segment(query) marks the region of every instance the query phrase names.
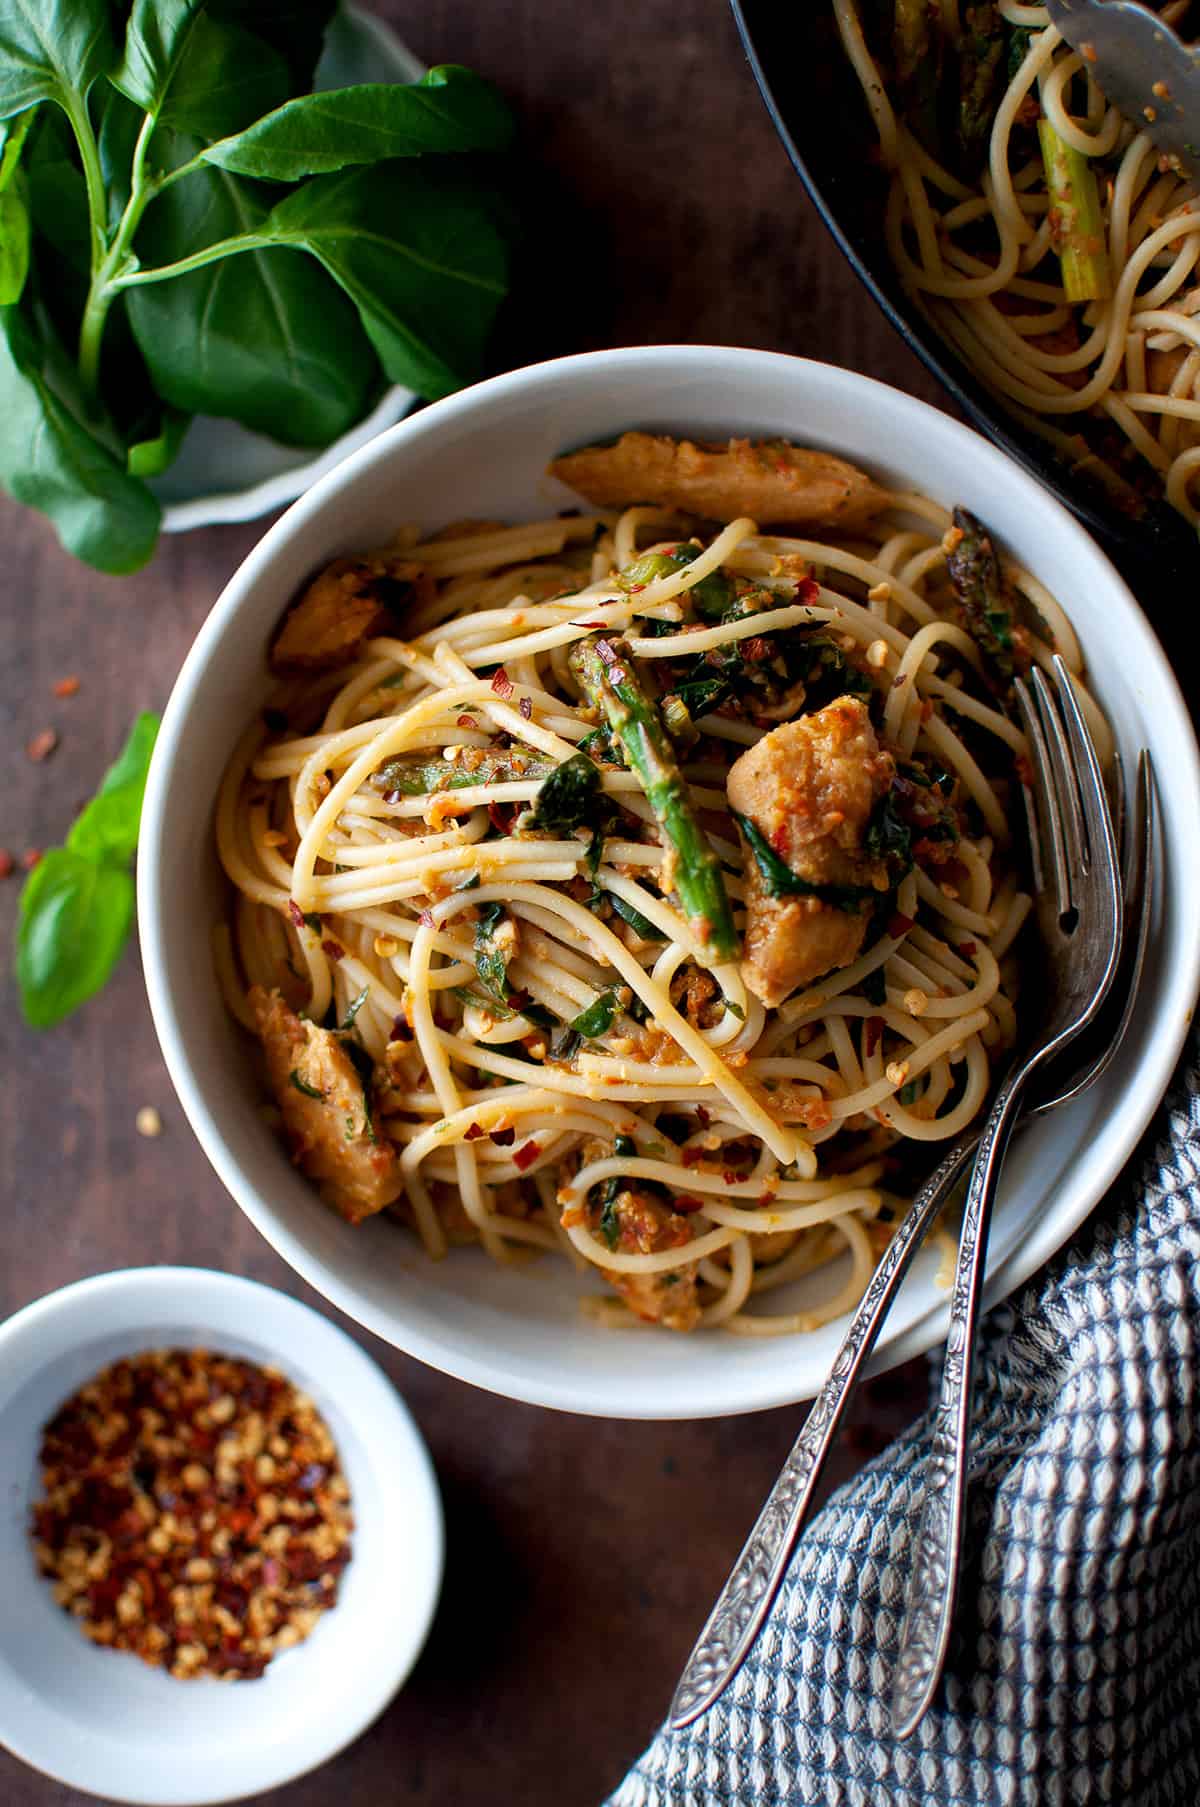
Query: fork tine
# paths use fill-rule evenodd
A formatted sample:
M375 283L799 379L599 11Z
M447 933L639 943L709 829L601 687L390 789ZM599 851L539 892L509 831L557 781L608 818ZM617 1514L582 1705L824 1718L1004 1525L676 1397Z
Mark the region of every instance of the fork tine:
M1109 800L1114 836L1124 877L1136 856L1137 838L1137 825L1136 814L1132 830L1130 824L1130 814L1126 797L1124 767L1119 749L1114 748L1112 753L1110 779L1106 789ZM1142 783L1142 760L1145 756L1144 750L1139 759L1138 775L1139 797Z
M1072 902L1077 904L1075 875L1089 872L1088 846L1079 795L1080 780L1055 696L1043 671L1036 667L1032 674L1031 687L1044 729L1055 778L1056 791L1062 823L1068 887L1072 894Z
M1054 655L1053 673L1071 750L1070 765L1076 775L1074 790L1082 809L1090 855L1089 864L1115 893L1118 900L1121 894L1121 878L1114 832L1106 800L1104 783L1095 749L1076 698L1069 670L1059 655Z
M1033 788L1037 831L1030 843L1040 850L1040 860L1035 860L1035 878L1041 891L1053 885L1058 915L1066 915L1071 906L1061 819L1054 773L1039 712L1024 681L1018 679L1014 686L1029 743L1035 781Z

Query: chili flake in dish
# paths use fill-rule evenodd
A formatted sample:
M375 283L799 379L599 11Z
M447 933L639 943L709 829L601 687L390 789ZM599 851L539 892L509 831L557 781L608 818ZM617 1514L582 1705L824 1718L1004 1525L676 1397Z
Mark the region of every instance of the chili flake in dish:
M180 1680L205 1675L231 1680L258 1677L276 1654L302 1641L336 1600L340 1577L350 1558L352 1519L349 1490L330 1431L310 1399L275 1369L201 1349L136 1353L101 1371L63 1404L44 1429L40 1455L44 1496L33 1508L33 1542L38 1569L53 1582L54 1597L95 1644L131 1651Z

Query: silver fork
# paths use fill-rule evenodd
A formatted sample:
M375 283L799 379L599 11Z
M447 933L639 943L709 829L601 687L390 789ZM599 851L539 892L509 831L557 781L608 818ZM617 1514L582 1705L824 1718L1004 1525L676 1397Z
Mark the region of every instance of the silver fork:
M928 1232L946 1206L978 1143L980 1130L972 1127L957 1140L912 1201L851 1321L830 1372L680 1677L668 1720L677 1730L695 1720L716 1700L740 1668L770 1610L860 1376L869 1359L887 1314ZM1098 1023L1088 1057L1070 1072L1048 1074L1049 1092L1026 1116L1031 1120L1077 1097L1106 1070L1127 1029L1138 989L1149 934L1154 894L1154 789L1148 753L1141 754L1125 846L1126 951L1120 986L1110 996L1103 1027ZM1125 793L1119 758L1115 758L1114 812L1122 829L1125 825Z
M1015 686L1034 766L1035 821L1031 823L1038 919L1047 966L1047 1014L1037 1043L1003 1078L983 1127L964 1209L940 1396L935 1413L924 1499L892 1687L891 1724L895 1736L909 1737L928 1710L943 1669L959 1582L966 1501L976 1332L991 1212L1005 1153L1029 1079L1093 1022L1116 975L1122 939L1121 879L1099 765L1064 663L1055 657L1053 687L1037 669L1029 683Z

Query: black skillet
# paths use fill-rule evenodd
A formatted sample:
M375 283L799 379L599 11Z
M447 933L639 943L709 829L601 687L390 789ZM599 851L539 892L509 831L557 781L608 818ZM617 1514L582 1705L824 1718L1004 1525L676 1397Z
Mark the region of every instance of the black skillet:
M1134 520L1105 505L1042 441L1013 421L930 327L903 292L884 240L885 179L878 163L875 130L836 31L831 0L729 0L747 57L778 133L818 212L857 275L908 345L935 374L971 421L1027 468L1087 525L1121 570L1169 646L1192 611L1192 596L1200 571L1200 548L1195 531L1164 503Z

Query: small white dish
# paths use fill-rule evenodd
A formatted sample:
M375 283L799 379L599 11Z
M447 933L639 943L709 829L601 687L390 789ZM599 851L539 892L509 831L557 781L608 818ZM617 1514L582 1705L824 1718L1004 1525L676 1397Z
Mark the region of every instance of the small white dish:
M289 447L231 421L207 416L194 420L171 467L150 485L163 506L162 531L175 532L254 519L294 500L346 457L407 414L420 398L398 384L387 389L370 413L324 450ZM426 69L385 22L353 5L343 7L331 21L313 84L317 91L380 80L413 83Z
M408 1674L428 1633L439 1591L443 1559L442 1513L432 1462L413 1419L383 1373L348 1336L308 1307L259 1283L203 1269L150 1267L104 1274L64 1288L22 1309L0 1327L0 1445L5 1451L5 1487L0 1506L0 1565L5 1595L0 1621L0 1739L17 1757L65 1784L115 1801L158 1807L205 1807L277 1787L332 1757L376 1719ZM49 1583L36 1572L29 1541L30 1505L40 1493L38 1458L41 1428L59 1405L100 1368L129 1353L163 1346L211 1348L277 1367L314 1399L332 1432L351 1491L355 1528L337 1602L304 1643L274 1659L263 1677L254 1681L176 1680L127 1653L96 1648L54 1601Z
M1071 616L1129 773L1143 744L1151 750L1162 804L1162 884L1140 1000L1119 1060L1085 1096L1022 1134L1009 1156L989 1244L989 1301L1007 1295L1073 1234L1128 1161L1167 1085L1190 1021L1200 980L1200 891L1193 881L1200 784L1195 737L1173 672L1130 591L1085 531L1028 473L980 436L917 399L845 369L767 352L714 346L652 346L592 353L522 368L424 408L348 460L274 524L231 580L193 644L165 712L146 791L139 856L139 926L150 1004L168 1068L190 1122L225 1186L274 1247L332 1302L389 1341L446 1372L518 1400L608 1417L693 1418L772 1407L814 1395L836 1354L846 1321L780 1340L603 1328L580 1318L578 1296L601 1289L556 1259L505 1267L473 1248L430 1262L410 1234L382 1218L354 1228L329 1211L262 1121L260 1084L246 1037L227 1015L205 951L227 896L213 847L212 806L229 753L268 691L263 649L300 583L330 558L384 542L402 520L434 528L453 518L533 519L578 501L544 473L557 453L635 427L710 437L787 437L842 454L894 484L971 508L1058 597ZM947 1299L932 1251L920 1259L887 1322L874 1362L879 1369L930 1348L946 1335Z

